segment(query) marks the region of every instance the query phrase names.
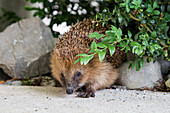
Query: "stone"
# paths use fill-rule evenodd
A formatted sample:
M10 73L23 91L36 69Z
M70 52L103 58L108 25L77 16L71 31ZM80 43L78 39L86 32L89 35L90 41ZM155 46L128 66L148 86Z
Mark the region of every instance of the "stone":
M6 83L8 85L12 85L13 82L11 80L7 80Z
M160 64L156 61L157 62L153 63L153 59L150 63L147 63L146 58L145 60L144 67L142 68L138 71L135 70L137 69L133 69L129 68L131 69L127 68L129 67L129 63L123 63L120 67L120 76L118 82L122 85L126 86L129 89L145 89L145 88L149 89L153 89L155 85L156 86L159 86L162 81L162 77Z
M20 81L14 81L13 80L12 85L19 86L23 85L22 84L22 82Z
M170 61L168 61L160 57L158 57L157 61L159 62L161 66L161 70L162 74L166 77L165 75L169 74L168 73L169 70L170 72Z
M165 83L166 86L170 88L170 77Z
M56 41L56 39L52 37L51 29L44 25L44 23L38 18L30 18L28 19L24 19L16 23L11 25L4 30L4 32L0 33L0 69L1 69L9 76L16 78L32 77L35 76L48 73L50 72L49 61L50 53L53 49L55 45Z

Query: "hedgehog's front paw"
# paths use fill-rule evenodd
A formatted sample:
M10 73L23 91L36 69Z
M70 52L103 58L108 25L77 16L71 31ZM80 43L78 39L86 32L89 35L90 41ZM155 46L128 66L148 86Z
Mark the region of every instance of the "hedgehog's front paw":
M84 92L81 92L76 96L84 98L95 97L95 92L93 91L88 91Z

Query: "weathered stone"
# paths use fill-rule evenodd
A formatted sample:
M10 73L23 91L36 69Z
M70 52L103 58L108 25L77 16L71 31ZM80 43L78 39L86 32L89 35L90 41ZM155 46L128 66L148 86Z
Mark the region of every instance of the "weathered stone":
M42 74L44 74L50 72L49 61L50 53L54 47L56 41L55 40L52 36L50 29L50 28L46 27L39 18L29 18L31 19L26 19L22 20L17 23L13 24L7 28L4 32L0 33L0 68L8 75L12 77L16 77L19 78L36 76Z
M157 61L160 63L161 67L161 71L163 75L167 75L168 73L169 70L170 72L170 61L168 61L164 59L163 59L160 57L158 57Z
M12 85L19 86L23 85L22 84L22 82L20 81L14 81L13 80Z
M170 77L165 83L166 86L170 88Z
M136 71L136 69L132 69L134 70L127 68L129 67L129 63L123 63L120 67L120 73L119 82L121 85L125 85L128 89L141 89L146 88L151 89L155 86L159 85L159 84L162 80L162 76L160 66L160 64L156 61L154 64L152 60L150 63L147 63L145 59L145 62L143 69L142 67L139 71Z

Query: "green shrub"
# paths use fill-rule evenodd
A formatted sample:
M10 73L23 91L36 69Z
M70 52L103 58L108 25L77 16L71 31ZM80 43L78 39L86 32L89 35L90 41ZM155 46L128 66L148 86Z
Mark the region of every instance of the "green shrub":
M102 13L100 13L96 14L96 22L102 22L104 26L104 24L111 23L111 30L106 31L105 34L100 34L96 32L90 34L89 37L98 39L103 37L104 35L105 37L101 43L97 43L94 41L91 46L91 50L89 54L81 54L77 56L82 56L81 58L76 61L76 62L80 61L82 65L83 64L86 64L92 59L95 54L98 54L100 62L101 61L105 58L106 53L106 49L109 49L110 53L110 55L113 55L115 51L115 47L118 43L118 46L123 48L120 50L125 50L126 53L131 52L135 55L135 61L127 61L130 62L130 67L134 68L136 65L136 68L137 72L140 68L144 66L144 56L147 57L147 61L150 62L152 57L156 62L157 56L161 56L169 61L170 61L170 39L168 36L170 17L169 11L170 7L168 1L154 0L107 0L112 8L114 9L109 8L105 8Z
M94 16L94 21L98 22L102 22L102 24L111 24L111 30L106 31L105 34L92 33L88 36L91 38L99 38L106 36L101 43L96 43L94 40L91 46L91 51L87 54L80 54L81 58L76 61L75 63L79 61L83 64L87 64L91 60L95 54L98 54L100 62L104 59L106 54L106 49L109 49L111 55L113 55L115 51L115 46L117 45L123 49L127 53L132 52L135 56L135 61L130 61L130 67L134 68L136 65L136 70L139 70L144 65L144 61L143 56L147 57L147 61L150 62L152 57L156 62L157 57L161 56L170 62L170 44L169 31L170 13L169 15L170 9L170 2L167 0L102 0L104 1L98 0L99 6L99 13L95 12L95 8L90 6L91 0L79 0L79 2L72 2L69 0L53 0L51 3L47 0L26 0L32 2L30 3L34 3L38 2L43 3L43 8L36 8L26 7L27 10L33 10L37 11L33 14L36 16L37 15L41 18L47 17L51 19L50 26L51 30L54 24L59 24L65 21L69 25L78 21L76 20L83 20L83 18L88 18ZM75 15L70 13L67 8L70 4L74 5L76 3L82 8L86 9L87 13L82 15L77 14L78 10L74 10L72 6L72 8L76 13ZM55 15L53 13L55 10L63 13ZM57 37L58 33L52 30L55 37ZM53 7L57 5L57 8Z

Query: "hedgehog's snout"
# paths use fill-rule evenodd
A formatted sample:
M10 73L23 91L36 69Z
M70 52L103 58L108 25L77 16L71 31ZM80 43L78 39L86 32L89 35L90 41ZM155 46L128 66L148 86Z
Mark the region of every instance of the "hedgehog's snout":
M72 87L67 87L66 90L67 95L68 94L72 94L74 90L74 88Z

